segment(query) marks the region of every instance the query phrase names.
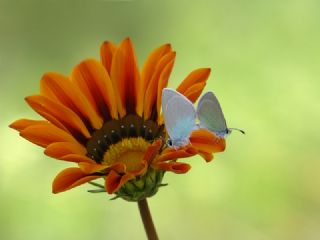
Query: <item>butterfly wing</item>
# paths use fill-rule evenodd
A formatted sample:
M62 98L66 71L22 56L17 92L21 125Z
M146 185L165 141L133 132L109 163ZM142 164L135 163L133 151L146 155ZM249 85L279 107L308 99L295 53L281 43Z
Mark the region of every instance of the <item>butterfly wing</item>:
M199 102L197 110L197 114L200 122L200 126L209 130L220 136L224 137L229 131L226 124L226 120L225 119L219 102L216 96L211 92L208 92L202 96Z
M165 88L162 93L162 107L164 118L165 125L170 138L172 141L174 146L180 146L188 143L191 132L195 127L196 115L196 111L191 101L189 100L183 95L171 89Z

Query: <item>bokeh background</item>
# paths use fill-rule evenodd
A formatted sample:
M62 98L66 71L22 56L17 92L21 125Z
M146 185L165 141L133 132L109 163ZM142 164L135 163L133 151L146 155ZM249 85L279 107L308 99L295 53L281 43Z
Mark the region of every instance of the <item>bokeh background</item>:
M164 182L170 184L148 201L161 239L212 239L235 240L243 239L262 240L316 240L320 238L320 163L319 159L320 85L320 2L316 0L294 1L285 0L229 1L206 0L160 1L133 0L119 1L57 1L53 0L31 1L18 1L0 0L0 142L0 240L41 239L146 239L136 204L120 200L112 201L104 194L90 194L85 191L91 188L87 185L56 195L51 194L51 182L55 175L70 164L45 157L40 148L19 137L17 133L7 127L13 120L24 117L39 118L24 102L23 97L38 92L40 78L46 71L55 71L68 75L73 67L83 59L91 57L99 58L99 46L105 39L117 42L130 35L135 45L140 67L151 50L164 43L170 42L178 53L170 84L173 88L193 69L201 67L211 67L213 71L206 89L215 91L221 102L229 126L246 130L246 136L235 132L228 138L226 153L216 155L214 161L208 164L198 157L189 160L192 165L191 171L184 175L166 174Z

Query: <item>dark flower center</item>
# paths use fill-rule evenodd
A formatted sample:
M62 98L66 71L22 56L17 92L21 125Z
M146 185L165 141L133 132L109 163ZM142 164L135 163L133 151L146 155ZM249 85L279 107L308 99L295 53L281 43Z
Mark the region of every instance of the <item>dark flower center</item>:
M86 145L87 149L87 156L94 160L98 163L102 163L105 152L109 149L111 145L115 144L125 139L136 138L141 137L147 141L150 142L161 137L164 137L165 134L164 129L164 125L158 125L155 121L149 120L144 120L140 117L136 115L131 114L117 120L112 120L105 122L102 128L92 133L92 137L88 141Z

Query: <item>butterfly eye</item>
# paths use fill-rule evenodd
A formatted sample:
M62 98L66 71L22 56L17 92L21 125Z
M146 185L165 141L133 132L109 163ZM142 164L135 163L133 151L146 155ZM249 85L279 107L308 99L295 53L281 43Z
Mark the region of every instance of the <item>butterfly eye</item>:
M169 139L166 141L166 145L170 147L172 147L172 141L173 140Z

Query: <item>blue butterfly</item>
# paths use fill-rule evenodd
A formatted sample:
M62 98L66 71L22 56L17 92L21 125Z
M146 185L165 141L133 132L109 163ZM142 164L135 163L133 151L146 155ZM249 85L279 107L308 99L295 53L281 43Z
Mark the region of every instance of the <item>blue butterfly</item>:
M243 130L235 128L228 128L226 122L222 109L219 102L217 98L214 94L213 92L207 92L200 98L197 109L197 115L200 122L200 128L205 128L213 132L218 136L224 138L231 133L232 130L237 130L244 134L246 133Z
M197 128L196 122L197 114L192 102L180 93L172 89L164 88L162 92L162 109L164 117L164 120L167 131L170 138L167 142L167 145L174 148L178 148L187 145L192 131Z
M244 134L244 131L234 128L228 128L220 105L216 97L212 92L208 92L201 97L198 105L197 112L195 109L192 102L182 94L172 89L164 88L162 94L162 107L165 125L169 136L167 143L168 146L174 148L178 148L189 144L189 138L192 131L198 128L204 128L215 133L218 136L223 138L230 134L233 129L238 130ZM200 123L196 124L197 117Z

